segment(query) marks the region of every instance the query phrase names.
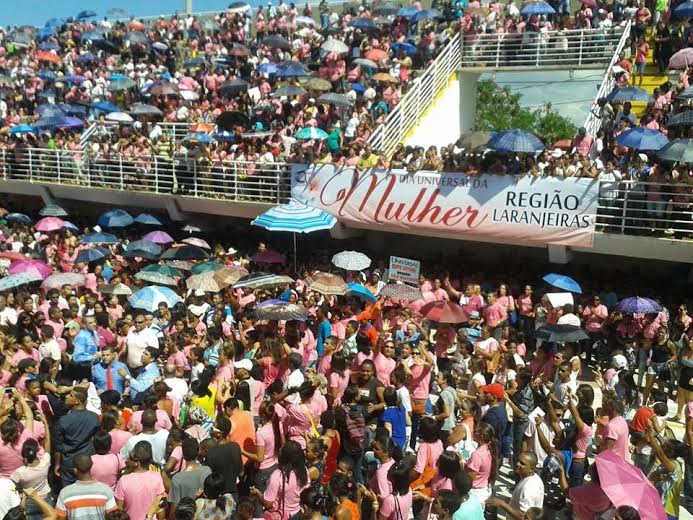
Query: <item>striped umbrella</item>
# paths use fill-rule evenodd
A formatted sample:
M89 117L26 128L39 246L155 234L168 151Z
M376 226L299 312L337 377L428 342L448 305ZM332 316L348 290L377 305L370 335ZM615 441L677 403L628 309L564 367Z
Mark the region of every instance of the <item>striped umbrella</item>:
M141 271L135 274L135 278L145 282L152 283L159 285L165 285L176 286L177 284L176 280L172 277L157 272L145 271Z
M63 217L68 216L68 212L61 206L56 204L48 204L39 211L39 215L43 217Z
M348 292L348 287L343 278L338 275L318 271L305 278L306 286L311 290L326 295L344 295Z
M305 205L295 200L292 200L287 204L275 207L262 214L252 221L251 224L262 227L270 231L287 231L295 233L309 233L320 230L330 229L336 224L337 220L335 217L319 209Z
M214 276L214 271L206 271L206 272L191 275L186 281L186 285L189 290L201 290L207 292L215 293L220 291L225 287L218 283Z
M59 289L64 285L70 285L74 287L84 286L86 282L85 276L81 274L69 272L70 273L56 273L49 276L43 281L42 286L45 289Z
M420 289L401 282L395 282L393 283L389 283L383 287L379 293L379 296L408 301L415 301L421 299L423 297Z
M288 276L278 275L262 272L254 272L254 273L241 277L237 282L233 284L233 288L251 288L255 289L263 287L279 286L293 283L295 281Z
M20 273L18 274L12 274L7 276L0 279L0 291L10 290L25 284L40 281L44 278L34 273Z
M214 280L221 286L227 287L227 286L235 284L239 279L249 274L247 270L241 267L229 266L224 266L214 272Z
M157 311L159 303L166 303L169 308L174 306L182 301L181 297L173 290L167 287L149 286L139 290L127 299L133 307L151 312Z

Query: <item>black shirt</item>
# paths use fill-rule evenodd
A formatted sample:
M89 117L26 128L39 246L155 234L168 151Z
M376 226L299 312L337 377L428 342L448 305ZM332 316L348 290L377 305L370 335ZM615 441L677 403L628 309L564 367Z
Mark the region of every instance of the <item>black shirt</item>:
M237 443L233 442L224 442L208 450L205 459L205 464L214 472L220 473L224 476L225 484L224 493L228 493L237 494L237 486L238 478L243 469L240 449Z
M94 452L93 443L93 436L100 426L100 422L98 416L93 412L86 410L81 410L73 409L66 415L60 418L57 422L55 430L55 446L59 449L62 454L61 465L61 477L66 482L74 482L75 478L72 471L74 458L77 453L84 453L91 456Z

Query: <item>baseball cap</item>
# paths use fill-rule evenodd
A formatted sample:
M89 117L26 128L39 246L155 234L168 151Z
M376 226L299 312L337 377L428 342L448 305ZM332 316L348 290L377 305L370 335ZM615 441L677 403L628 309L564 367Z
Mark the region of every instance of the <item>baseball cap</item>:
M194 291L194 296L199 297L204 297L205 295L205 291L201 290L202 289L198 289Z
M613 357L612 361L612 365L614 369L621 370L627 368L628 364L627 358L623 355L622 354L618 354Z
M242 359L242 360L234 362L233 364L235 369L244 369L248 371L252 370L253 364L251 360L249 359Z
M502 385L498 384L492 384L488 385L481 386L482 393L489 393L493 395L496 399L502 399L504 394L504 390Z
M476 320L481 318L480 313L477 311L473 311L469 314L469 318L471 319L475 319Z

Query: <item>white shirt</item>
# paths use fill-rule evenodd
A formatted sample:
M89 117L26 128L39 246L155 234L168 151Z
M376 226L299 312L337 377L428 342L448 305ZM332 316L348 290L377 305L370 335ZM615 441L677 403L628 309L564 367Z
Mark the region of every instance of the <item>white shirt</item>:
M0 325L4 325L8 326L12 325L16 325L17 321L17 314L16 310L10 307L6 307L4 310L0 311Z
M564 324L576 326L581 326L580 318L576 315L572 313L568 313L560 317L557 322L558 325Z
M541 509L543 507L544 489L544 484L540 477L536 474L532 474L519 482L513 491L510 503L514 508L524 513L532 507L537 507Z
M302 385L305 380L304 376L300 369L297 369L290 373L285 384L284 390L287 390L292 388L296 388ZM298 393L292 393L286 397L286 400L294 404L300 404L301 402L300 397Z
M146 441L150 443L152 450L152 458L155 463L162 465L166 462L165 455L168 435L170 431L162 429L153 434L140 433L130 438L126 444L120 449L120 454L123 459L127 459L134 446L140 441Z
M187 382L183 379L175 377L167 378L163 380L172 390L167 394L181 403L185 400L184 399L188 392L188 386Z
M61 361L61 350L59 345L55 338L51 338L47 343L41 343L38 350L41 357L41 359L49 358L55 361Z
M530 419L525 430L524 436L528 438L531 447L530 451L534 452L537 457L537 468L542 468L545 460L548 455L539 442L537 432L535 420ZM552 443L555 435L552 429L543 421L540 426L543 433L550 445Z
M13 508L20 505L21 499L16 489L16 486L14 482L8 478L0 478L0 518L4 518L8 511Z
M127 365L131 368L136 368L142 366L141 358L142 354L147 347L159 348L159 342L156 334L151 328L146 328L139 332L134 330L129 333L126 338L127 352Z

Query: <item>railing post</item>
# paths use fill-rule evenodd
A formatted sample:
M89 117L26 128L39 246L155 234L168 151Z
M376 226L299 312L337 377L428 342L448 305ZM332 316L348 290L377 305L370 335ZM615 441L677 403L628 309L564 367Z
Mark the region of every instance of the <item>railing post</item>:
M281 168L279 167L278 166L275 173L276 177L276 185L277 189L276 194L276 202L277 204L281 204L281 183L280 185L281 179L281 174L280 176Z
M1 152L2 156L2 173L3 179L7 180L7 169L6 154L6 150L2 148Z
M28 176L30 181L33 182L33 159L32 148L28 148L28 156L29 174Z
M197 167L197 163L195 159L193 159L193 176L194 192L194 196L197 197L198 195L198 184Z
M535 66L539 67L540 53L540 33L537 33L536 44L536 49Z
M155 188L155 192L159 194L159 176L158 165L157 156L153 154L154 166L154 172Z
M123 163L123 159L122 155L119 154L119 177L120 189L124 191L124 182Z
M500 64L501 43L502 39L502 34L498 34L496 37L496 56L495 65L497 68Z
M57 149L55 152L54 150L56 168L57 172L57 177L58 183L61 183L61 163L58 157Z
M630 189L630 183L626 182L624 193L624 197L622 214L621 227L621 234L625 234L625 226L627 210L628 198L629 193Z
M582 65L583 46L584 42L584 30L580 30L580 44L579 48L578 65Z

